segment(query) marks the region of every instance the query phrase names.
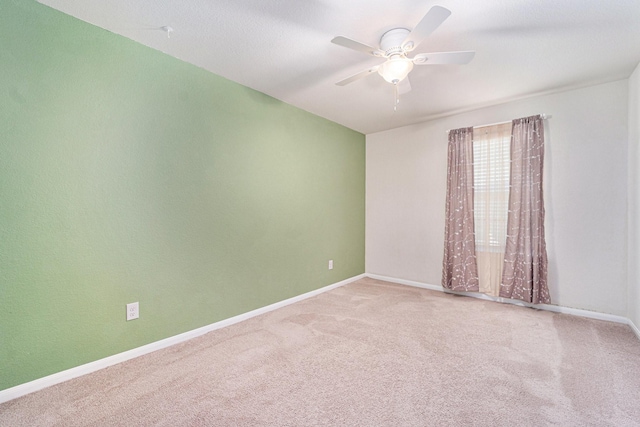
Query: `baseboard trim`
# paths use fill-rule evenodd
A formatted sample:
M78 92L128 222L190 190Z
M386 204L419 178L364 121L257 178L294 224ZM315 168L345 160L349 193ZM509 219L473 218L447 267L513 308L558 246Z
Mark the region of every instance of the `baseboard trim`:
M172 346L205 334L209 332L229 326L260 315L315 296L342 286L365 277L364 273L336 283L242 314L199 328L114 355L44 377L0 391L0 404L36 391L103 369L107 367L133 359L152 352Z
M628 319L628 323L631 328L636 335L639 340L640 340L640 329L635 325L631 319Z
M447 293L467 296L480 299L503 303L561 313L618 323L628 324L634 331L640 340L640 332L630 319L621 316L562 306L546 304L532 304L517 300L513 300L508 298L494 297L482 293L470 292L455 292L436 285L385 276L375 274L365 273L365 276L374 279L385 281L442 292Z

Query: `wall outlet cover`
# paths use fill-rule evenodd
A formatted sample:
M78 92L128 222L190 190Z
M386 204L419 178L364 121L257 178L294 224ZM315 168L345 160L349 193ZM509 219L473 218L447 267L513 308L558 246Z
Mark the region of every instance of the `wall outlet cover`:
M126 305L126 319L127 321L132 320L139 318L139 302L133 302L135 303L130 303Z

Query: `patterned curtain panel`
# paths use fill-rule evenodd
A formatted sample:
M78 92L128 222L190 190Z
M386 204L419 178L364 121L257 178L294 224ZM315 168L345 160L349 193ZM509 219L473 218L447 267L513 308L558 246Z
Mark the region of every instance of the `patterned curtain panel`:
M536 304L543 303L550 303L547 281L547 257L544 228L543 177L544 142L544 126L542 117L538 115L512 121L511 160L509 210L507 228L507 238L500 296L517 299Z
M446 204L445 241L443 268L442 287L456 291L478 291L479 287L475 249L474 226L474 203L473 184L474 180L473 165L473 128L463 128L449 131L448 152L448 174Z

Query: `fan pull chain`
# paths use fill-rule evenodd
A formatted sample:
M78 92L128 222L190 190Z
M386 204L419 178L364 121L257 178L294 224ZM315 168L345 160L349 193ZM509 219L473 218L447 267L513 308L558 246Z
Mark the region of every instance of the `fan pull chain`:
M394 85L394 107L393 109L395 113L397 110L397 105L399 104L399 100L398 87L397 83L395 84Z

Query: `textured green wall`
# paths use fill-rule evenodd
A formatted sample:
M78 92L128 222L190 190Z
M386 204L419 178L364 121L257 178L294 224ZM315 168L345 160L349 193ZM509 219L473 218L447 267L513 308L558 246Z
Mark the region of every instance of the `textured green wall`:
M0 4L0 279L0 390L180 333L364 273L364 196L365 140L363 135L31 1L3 0ZM125 322L125 303L140 301L141 319ZM335 270L327 270L328 259L335 259Z

